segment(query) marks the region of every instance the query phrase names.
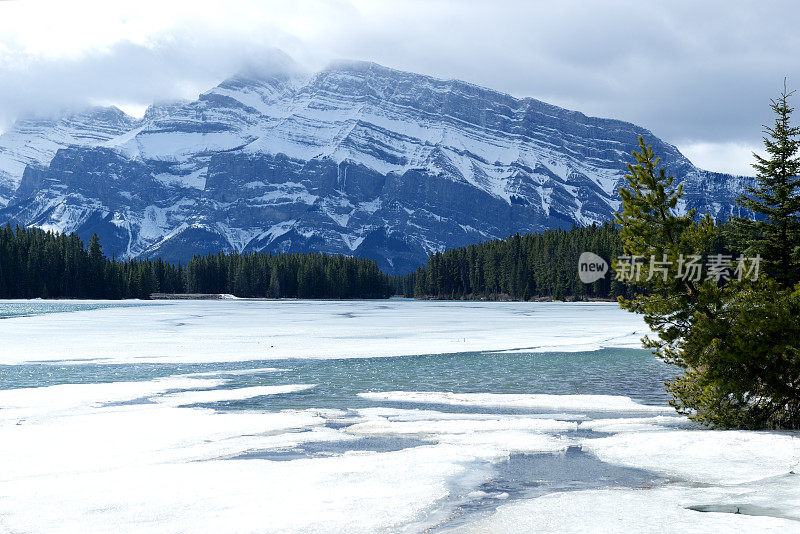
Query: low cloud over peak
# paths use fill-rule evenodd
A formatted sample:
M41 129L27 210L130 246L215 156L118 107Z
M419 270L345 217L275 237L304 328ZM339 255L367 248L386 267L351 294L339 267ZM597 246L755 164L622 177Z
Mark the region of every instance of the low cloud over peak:
M139 116L151 102L194 97L237 72L258 72L277 66L315 70L338 58L373 61L390 67L471 82L519 96L529 96L596 116L612 117L636 123L684 149L697 165L715 170L750 174L749 152L760 145L761 125L771 119L768 103L788 75L790 86L800 86L800 66L795 57L800 38L796 28L800 5L787 1L768 1L761 4L677 1L657 5L624 0L605 3L497 1L490 10L484 2L408 1L307 1L289 5L282 2L147 2L126 6L92 3L0 2L0 129L7 128L17 117L94 104L114 104Z

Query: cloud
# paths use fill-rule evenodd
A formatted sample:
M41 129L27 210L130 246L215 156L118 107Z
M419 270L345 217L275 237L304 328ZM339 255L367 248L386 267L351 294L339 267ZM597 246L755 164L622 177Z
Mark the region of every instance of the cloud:
M726 173L742 175L754 175L754 171L751 166L755 161L753 156L754 152L763 156L763 150L761 146L756 146L735 142L697 142L678 145L679 150L696 165L702 168Z
M246 69L252 64L273 66L285 60L285 56L270 46L231 41L213 42L196 41L182 36L154 46L146 46L125 41L115 44L102 51L83 54L79 58L59 59L33 57L26 61L24 68L8 68L0 74L4 81L0 86L0 121L8 123L20 115L48 115L63 109L78 108L93 105L114 104L123 107L136 107L159 101L181 99L192 99L233 73ZM247 53L241 53L240 48L251 45Z
M447 78L457 78L521 96L531 96L592 115L618 118L640 124L666 140L687 149L697 162L716 170L750 173L744 154L760 144L761 125L771 119L768 103L788 75L791 86L800 87L800 65L795 56L800 44L800 4L787 0L766 0L758 3L678 0L657 3L628 0L543 2L535 1L345 0L190 2L143 1L122 6L112 3L82 3L0 2L0 129L21 114L113 101L134 110L156 100L191 98L242 68L275 60L275 49L283 50L305 68L316 69L336 58L366 59L396 68Z

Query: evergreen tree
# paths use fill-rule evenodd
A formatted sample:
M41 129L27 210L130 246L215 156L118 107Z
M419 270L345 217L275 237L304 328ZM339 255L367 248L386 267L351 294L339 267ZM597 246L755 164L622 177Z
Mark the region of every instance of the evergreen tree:
M722 276L691 277L686 270L686 259L696 254L709 259L720 253L721 242L718 228L708 216L696 221L692 212L679 216L675 211L683 191L658 165L659 161L640 137L640 153L634 153L637 163L628 167L627 187L621 189L622 212L617 215L625 252L630 262L619 261L614 265L618 273L631 271L634 256L651 260L631 298L619 298L622 308L642 314L658 339L644 338L644 344L666 361L682 367L685 373L666 384L675 408L696 421L714 427L763 428L800 428L800 346L800 288L793 291L764 276L757 280L729 280L730 270L722 269ZM662 277L660 268L668 269Z
M674 270L666 276L640 276L641 269L639 261L654 258L661 266L672 267L684 265L686 257L707 252L715 239L715 224L707 214L699 223L694 221L694 209L683 215L676 215L675 210L683 192L682 186L674 184L674 177L667 175L663 167L657 169L660 161L640 136L640 153L633 152L637 164L628 164L627 187L620 188L622 211L616 214L625 255L630 260L614 262L617 277L638 283L642 289L631 297L618 299L623 309L642 314L651 329L659 335L659 341L646 338L645 345L668 362L685 366L686 336L696 318L712 319L717 316L719 304L716 286L709 281L697 281Z
M90 241L89 248L88 266L87 273L87 285L89 289L89 295L93 298L102 298L105 290L105 271L104 264L106 259L103 254L101 246L97 234L93 234Z
M758 254L763 258L768 271L784 289L800 281L800 158L797 151L800 146L800 127L792 126L791 117L793 110L789 105L788 99L795 91L788 92L784 80L784 88L777 99L773 99L770 106L775 115L774 125L765 127L764 143L767 158L754 154L757 185L753 187L746 186L746 193L737 199L740 206L756 213L757 219L733 218L732 237L746 254L752 256Z

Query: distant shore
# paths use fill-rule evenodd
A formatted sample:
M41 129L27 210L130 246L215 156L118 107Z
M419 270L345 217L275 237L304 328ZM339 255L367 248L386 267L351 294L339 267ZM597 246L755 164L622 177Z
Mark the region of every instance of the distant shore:
M173 300L177 299L186 300L217 300L238 299L234 295L230 294L202 293L154 293L149 297L154 300Z

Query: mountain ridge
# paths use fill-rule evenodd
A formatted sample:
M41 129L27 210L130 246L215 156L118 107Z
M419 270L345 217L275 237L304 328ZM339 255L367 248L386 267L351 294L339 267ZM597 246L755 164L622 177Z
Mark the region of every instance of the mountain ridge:
M309 75L289 70L231 77L192 101L152 105L140 120L106 109L54 120L51 128L26 129L24 121L0 137L0 198L6 205L0 212L0 221L75 232L85 238L96 232L108 253L121 257L160 256L172 261L185 261L195 254L222 251L317 251L358 255L375 259L387 272L404 272L418 266L430 252L517 233L609 221L619 202L617 191L639 134L652 144L667 170L687 185L682 211L693 207L719 218L739 213L731 198L752 179L699 170L672 145L655 137L649 130L624 121L592 117L531 98L519 98L472 84L389 69L373 63L344 61Z

